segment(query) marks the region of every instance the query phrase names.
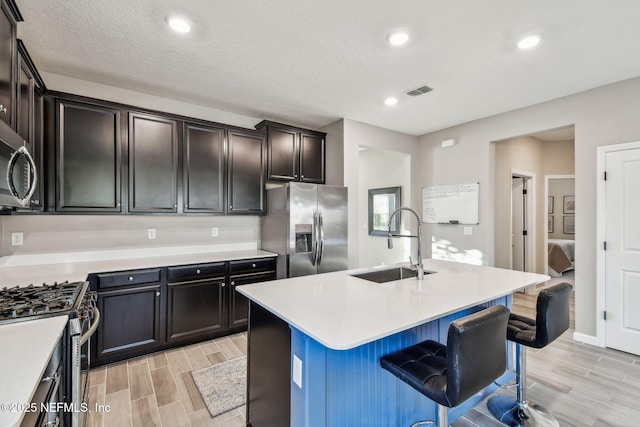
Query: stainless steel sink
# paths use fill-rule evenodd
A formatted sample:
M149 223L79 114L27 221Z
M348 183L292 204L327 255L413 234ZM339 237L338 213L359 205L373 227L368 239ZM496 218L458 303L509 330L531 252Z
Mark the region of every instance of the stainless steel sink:
M417 275L417 271L402 267L397 267L388 269L376 270L355 274L351 276L371 281L378 283L382 283L410 278L415 278ZM425 274L430 273L425 271Z

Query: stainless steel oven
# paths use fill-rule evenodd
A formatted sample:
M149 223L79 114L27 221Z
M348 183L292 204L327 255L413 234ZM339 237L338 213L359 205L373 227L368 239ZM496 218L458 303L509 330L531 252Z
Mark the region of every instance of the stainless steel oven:
M37 175L36 166L24 140L10 128L4 122L0 121L0 207L18 208L27 206L36 188L37 180Z
M100 314L96 306L97 293L88 291L88 282L63 282L50 285L17 287L0 289L0 323L26 321L51 316L68 315L69 319L63 335L54 352L40 384L34 394L34 401L29 403L40 410L26 414L21 426L46 426L83 427L86 423L86 418L90 410L89 394L90 340L98 325Z

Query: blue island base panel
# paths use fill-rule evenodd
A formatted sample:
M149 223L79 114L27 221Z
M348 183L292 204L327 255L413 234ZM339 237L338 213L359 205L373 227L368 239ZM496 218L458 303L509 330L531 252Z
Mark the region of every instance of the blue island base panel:
M329 349L295 328L291 326L292 362L291 405L291 427L406 427L417 421L435 419L438 405L379 366L379 360L381 356L428 339L446 343L448 327L451 321L494 305L511 306L511 295L471 308L349 350L335 350ZM496 390L497 386L491 385L459 406L449 410L449 422L453 422ZM506 383L514 375L508 372L499 379L499 383ZM513 355L509 350L508 365L510 370L513 365Z

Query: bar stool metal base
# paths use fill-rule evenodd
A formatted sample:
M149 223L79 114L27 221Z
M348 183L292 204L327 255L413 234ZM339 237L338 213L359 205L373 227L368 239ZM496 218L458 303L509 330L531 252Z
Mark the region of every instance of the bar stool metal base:
M510 426L531 427L559 427L559 423L555 417L542 407L533 402L525 401L520 404L513 397L507 396L494 396L487 402L487 406L492 415L498 420L503 423Z
M434 422L434 420L419 421L412 424L411 427L417 427L427 425L434 425L438 427L448 427L448 407L438 404L437 407L437 418Z
M487 402L487 406L491 414L499 421L510 426L531 427L537 426L544 427L559 427L559 423L554 416L538 404L526 400L526 347L520 344L515 344L516 352L517 397L505 396L495 396L490 398Z

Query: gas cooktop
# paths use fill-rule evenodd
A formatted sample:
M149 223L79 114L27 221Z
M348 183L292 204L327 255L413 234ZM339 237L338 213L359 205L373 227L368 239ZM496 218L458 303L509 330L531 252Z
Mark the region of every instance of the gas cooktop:
M0 323L66 314L75 308L86 291L86 282L70 282L66 281L49 285L36 286L32 285L24 287L13 287L0 289Z

